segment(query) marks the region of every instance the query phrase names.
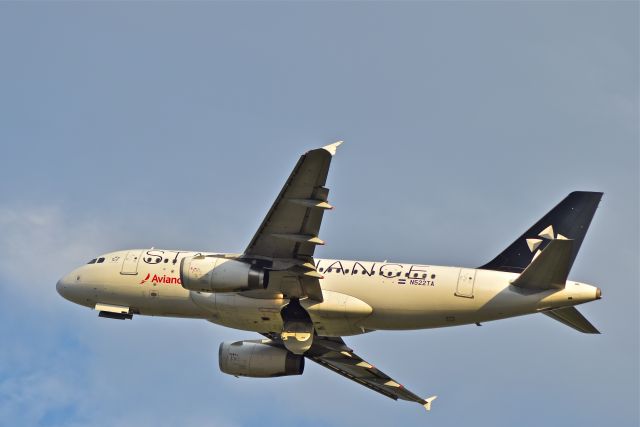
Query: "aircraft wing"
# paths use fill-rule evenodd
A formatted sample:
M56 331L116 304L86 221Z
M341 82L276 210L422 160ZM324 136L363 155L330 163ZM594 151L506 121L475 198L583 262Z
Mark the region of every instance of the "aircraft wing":
M396 400L400 399L420 403L428 412L431 408L431 404L438 396L432 396L424 399L415 394L393 379L354 353L352 349L347 346L341 338L315 337L312 347L305 353L305 357L343 376L390 398Z
M309 151L301 156L258 230L240 258L264 262L273 272L270 276L270 283L274 283L274 288L279 288L289 297L301 297L305 296L322 301L322 297L318 279L322 277L315 269L313 258L315 246L325 244L318 236L324 211L333 207L327 202L329 190L325 186L331 160L342 141Z

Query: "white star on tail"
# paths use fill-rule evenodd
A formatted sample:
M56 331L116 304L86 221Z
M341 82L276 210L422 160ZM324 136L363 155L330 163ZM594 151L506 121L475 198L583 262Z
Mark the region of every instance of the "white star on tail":
M541 244L543 240L536 238L527 238L526 241L529 248L532 253L535 252L535 253L532 259L532 263L540 254L542 250L537 250ZM552 225L550 225L547 227L538 234L538 236L548 240L554 240L554 230ZM559 233L558 233L555 238L561 240L568 240L568 238Z
M546 239L553 240L554 238L554 232L553 227L554 226L550 225L537 235Z
M534 252L539 246L542 242L542 240L541 239L537 239L533 238L535 239L526 239L527 244L531 252Z

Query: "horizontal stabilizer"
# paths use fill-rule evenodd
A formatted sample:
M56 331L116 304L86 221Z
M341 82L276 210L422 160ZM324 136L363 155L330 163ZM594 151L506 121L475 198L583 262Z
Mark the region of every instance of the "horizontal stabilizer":
M575 307L565 307L544 312L543 313L551 318L560 322L574 329L584 333L595 334L601 334Z
M573 241L566 239L557 239L551 241L523 272L519 277L512 282L512 285L525 289L538 291L552 289L560 289L564 288L569 272L571 266L573 249Z

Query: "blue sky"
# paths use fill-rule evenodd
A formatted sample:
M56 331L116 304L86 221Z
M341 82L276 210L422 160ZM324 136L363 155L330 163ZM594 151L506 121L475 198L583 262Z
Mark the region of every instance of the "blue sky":
M0 421L17 426L173 426L308 426L435 425L440 426L639 425L639 328L639 27L637 2L211 3L202 2L26 3L0 3L0 141L4 160L0 175ZM138 317L129 323L96 318L96 313L63 300L54 292L56 279L99 253L136 246L239 252L246 246L301 152L344 138L328 179L335 210L325 216L318 256L475 266L484 264L573 189L606 192L570 277L601 286L604 298L580 309L604 334L585 336L540 315L459 328L405 332L379 332L346 339L357 352L420 394L440 394L430 415L416 405L391 401L310 363L303 376L270 380L235 379L217 371L217 345L224 340L254 338L252 333L227 329L201 321Z

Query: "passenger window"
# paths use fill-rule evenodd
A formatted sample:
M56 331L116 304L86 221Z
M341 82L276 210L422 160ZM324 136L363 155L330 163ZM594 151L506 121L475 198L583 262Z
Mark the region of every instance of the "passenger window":
M169 259L167 258L165 258L164 261L164 263L168 263Z
M435 279L436 277L435 273L434 275L433 273L431 276L431 279Z
M322 272L324 271L324 268L320 268L319 271Z
M354 269L352 274L358 274L358 270Z
M347 269L343 271L345 272L343 273L348 274L349 273L349 269Z
M97 263L103 263L105 259L104 257L101 257L97 259Z
M92 264L96 263L96 259L93 259L91 260L86 264Z
M327 271L329 273L333 272L332 271L332 268L328 268Z

